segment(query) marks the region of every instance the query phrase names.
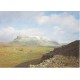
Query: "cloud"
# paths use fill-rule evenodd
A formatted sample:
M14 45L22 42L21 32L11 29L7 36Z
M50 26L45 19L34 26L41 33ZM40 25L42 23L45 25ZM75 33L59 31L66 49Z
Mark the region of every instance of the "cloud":
M14 28L10 27L6 27L8 28L4 28L0 29L0 41L8 41L12 39L16 36L16 32Z
M78 39L79 36L80 38L79 31L80 33L79 24L80 24L78 16L79 12L63 12L59 13L49 12L50 13L46 14L48 12L34 11L17 11L19 12L15 11L11 12L12 11L1 11L0 14L0 41L9 41L13 39L18 35L25 36L34 36L47 37L48 39L55 40L61 42L61 41L63 42L70 41ZM13 27L5 27L7 26L15 26ZM76 15L78 17L75 17L75 13Z
M37 17L36 20L38 23L44 25L44 24L47 25L47 24L51 25L52 24L53 25L60 26L73 27L71 28L76 27L78 27L78 20L75 19L75 17L66 13L61 13L63 14L52 14L48 16L46 16L42 15Z
M37 16L36 18L39 24L43 24L49 21L49 17L47 16Z
M34 28L29 28L23 29L19 30L21 29L18 30L12 27L5 27L7 28L2 28L0 31L0 41L4 41L2 42L7 41L11 41L18 36L35 36L44 37L44 33L39 30L40 29Z
M42 15L37 17L36 20L38 23L40 25L46 28L47 27L51 28L51 31L53 28L53 31L51 33L52 37L53 35L52 39L59 41L63 41L63 42L67 41L71 41L74 40L79 39L79 19L77 19L72 15L71 15L66 12L60 14L56 14L46 15L47 16Z
M79 31L79 20L75 19L75 17L66 13L61 13L63 14L53 14L49 16L38 16L38 18L36 19L38 23L42 26L48 26L46 25L54 27L56 26L59 26L60 28L68 31L71 32Z
M52 37L53 35L53 40L55 40L61 42L71 42L75 40L78 40L79 38L79 32L74 31L76 32L72 31L70 32L67 30L63 30L65 29L58 27L60 26L56 26L53 28Z
M65 34L65 31L60 28L61 27L55 26L53 29L53 34L56 35L61 35Z
M35 28L27 28L29 29L17 30L17 32L18 32L20 36L43 36L43 31L42 33L39 29Z

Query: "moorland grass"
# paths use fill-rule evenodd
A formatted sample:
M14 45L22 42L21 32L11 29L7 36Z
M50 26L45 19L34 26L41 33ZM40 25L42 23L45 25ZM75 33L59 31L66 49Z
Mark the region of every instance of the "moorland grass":
M0 45L0 67L14 67L19 64L25 62L36 59L41 58L43 54L45 54L50 51L54 49L53 48L47 47L33 46L27 46L13 45L3 46L5 45Z

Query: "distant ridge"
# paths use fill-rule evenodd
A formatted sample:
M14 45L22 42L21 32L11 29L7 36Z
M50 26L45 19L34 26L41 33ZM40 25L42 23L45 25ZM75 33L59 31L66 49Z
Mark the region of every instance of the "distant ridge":
M54 41L50 41L44 38L38 37L39 36L35 37L37 36L33 37L28 37L30 36L25 37L17 36L17 38L16 38L10 43L15 44L23 45L30 46L50 46L57 47L61 46L58 42Z

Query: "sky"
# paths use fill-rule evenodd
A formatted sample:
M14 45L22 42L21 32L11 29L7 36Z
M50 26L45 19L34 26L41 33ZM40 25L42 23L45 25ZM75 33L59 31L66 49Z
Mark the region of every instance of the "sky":
M11 41L17 37L18 36L23 36L40 37L50 40L56 41L60 43L71 42L77 40L79 40L80 35L79 34L80 30L79 27L80 21L79 12L73 11L68 11L70 12L66 11L65 12L63 11L0 11L0 42L7 42Z

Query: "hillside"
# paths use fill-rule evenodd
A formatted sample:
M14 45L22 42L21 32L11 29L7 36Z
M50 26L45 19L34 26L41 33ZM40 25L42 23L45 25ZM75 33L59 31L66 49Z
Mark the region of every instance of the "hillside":
M44 55L43 55L42 59L47 59L53 57L53 56L58 54L58 55L71 56L79 57L79 41L75 41L67 45L57 48L55 48L53 52L52 50L51 52Z
M18 37L11 42L13 44L25 45L30 46L51 46L56 47L61 46L58 42L54 41L50 41L46 39L39 37L27 37L29 36L25 37L17 36Z
M69 44L59 48L57 48L52 51L48 53L43 55L41 59L43 62L37 65L30 65L30 67L79 67L79 49L80 51L79 44L79 40L75 41Z

